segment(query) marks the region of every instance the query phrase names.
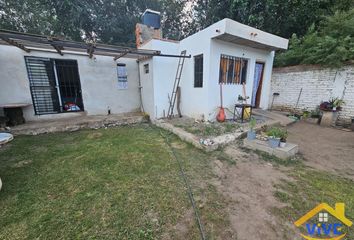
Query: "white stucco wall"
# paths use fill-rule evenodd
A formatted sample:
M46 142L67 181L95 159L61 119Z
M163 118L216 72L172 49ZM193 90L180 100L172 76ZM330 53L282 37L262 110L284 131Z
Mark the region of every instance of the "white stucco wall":
M350 119L354 117L354 66L348 66L338 69L323 68L318 66L310 66L302 65L298 66L274 69L272 79L272 89L270 93L271 99L274 92L281 94L274 98L274 108L285 109L291 109L295 108L302 87L302 91L297 108L300 109L314 110L322 101L327 101L331 98L339 98L344 100L345 104L342 110L339 114L339 120L346 122L350 122Z
M272 70L274 54L273 52L251 48L239 45L218 40L212 40L211 44L210 73L210 79L208 83L209 89L209 107L208 111L211 118L215 118L216 110L220 105L220 93L219 78L220 58L221 54L244 58L248 59L248 64L246 84L246 96L250 97L247 102L251 103L252 90L253 86L255 65L256 62L261 62L265 63L265 66L263 74L263 81L260 108L267 109L268 105L270 86L270 82ZM229 109L232 113L234 105L237 101L238 95L242 95L243 87L242 85L228 84L222 85L223 93L223 101L224 107Z
M210 74L213 68L210 64L211 54L211 28L209 27L181 41L180 46L180 50L187 50L187 54L193 56L189 59L186 59L184 70L182 77L182 82L181 86L182 90L182 101L181 105L182 113L195 118L199 119L203 118L207 120L209 112L209 97L208 93L210 78ZM203 88L194 88L194 56L203 54Z
M220 92L219 79L220 57L223 54L250 59L249 60L246 85L246 94L251 97L252 93L253 82L255 63L257 61L265 63L260 107L266 109L268 108L270 85L274 55L274 51L261 50L211 38L217 34L216 29L220 28L223 22L219 22L183 40L178 43L174 43L161 40L151 40L141 48L159 50L163 53L170 54L179 54L183 50L187 50L187 54L193 57L185 59L185 62L180 84L181 88L181 114L196 118L202 118L210 120L215 120L217 110L220 105ZM163 117L163 111L167 115L168 105L168 100L167 95L171 93L174 80L177 68L178 58L171 58L153 57L153 64L154 94L155 117L159 118ZM242 85L233 85L223 85L223 97L224 107L227 107L232 113L234 104L237 102L238 95L242 95ZM203 54L203 88L194 88L194 61L193 56ZM227 117L232 118L231 113Z
M141 61L140 63L143 98L143 103L145 108L145 112L149 113L149 114L152 119L156 119L166 117L168 113L169 104L169 100L168 96L171 96L174 81L176 74L178 62L178 58L170 57L158 57L156 56L149 60ZM176 42L152 39L140 48L158 50L165 54L173 54L177 55L180 54L179 49L179 44ZM150 73L152 74L143 74L143 64L149 63ZM176 107L174 113L177 113ZM152 96L153 100L150 100Z
M154 93L153 72L153 60L151 57L150 59L142 61L139 62L139 67L141 83L142 105L143 103L144 112L149 114L151 118L155 118L155 106ZM149 64L149 73L145 73L144 68L144 64Z
M139 92L138 87L138 65L135 59L122 58L115 62L112 57L98 56L93 60L84 55L70 54L65 54L62 56L56 53L39 51L33 51L27 53L15 47L3 45L0 45L0 104L11 103L32 103L27 73L24 56L32 56L59 59L64 59L77 60L81 84L83 101L85 112L89 115L106 114L109 106L112 114L136 111L140 108ZM117 72L116 66L118 62L125 63L127 67L128 79L128 89L122 90L118 89ZM68 117L74 115L70 113L43 115L35 115L33 106L24 108L24 115L27 120L35 120L53 118Z

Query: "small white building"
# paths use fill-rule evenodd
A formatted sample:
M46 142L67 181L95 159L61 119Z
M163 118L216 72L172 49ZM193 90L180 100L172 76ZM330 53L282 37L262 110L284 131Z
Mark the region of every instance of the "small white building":
M288 40L239 23L230 19L224 19L178 42L161 39L152 39L142 44L139 48L157 50L174 54L179 54L184 50L193 57L185 59L180 85L181 89L181 110L183 115L210 120L214 120L221 103L220 92L220 84L222 84L223 100L223 106L232 112L239 95L243 96L243 82L245 86L246 95L249 103L256 107L267 109L269 104L274 51L280 49L287 49ZM141 79L144 108L153 118L160 118L167 115L169 104L168 100L171 95L178 62L175 58L167 59L155 57L140 62Z
M97 115L124 113L144 110L153 119L166 117L169 105L169 99L175 79L180 52L184 50L192 57L185 59L180 83L181 93L181 111L183 115L213 120L220 103L220 84L222 84L224 106L232 111L239 95L243 95L243 82L249 101L256 107L267 109L269 104L270 84L274 54L274 50L287 48L288 40L239 23L229 19L224 19L193 35L178 42L162 39L151 39L142 43L139 49L115 48L111 46L99 44L84 49L82 43L47 38L47 42L43 43L43 37L0 31L0 115L4 114L1 108L18 104L22 106L25 119L29 121L74 116L82 114ZM37 42L30 42L33 37L38 38ZM174 55L169 57L162 54ZM59 42L66 45L61 46Z

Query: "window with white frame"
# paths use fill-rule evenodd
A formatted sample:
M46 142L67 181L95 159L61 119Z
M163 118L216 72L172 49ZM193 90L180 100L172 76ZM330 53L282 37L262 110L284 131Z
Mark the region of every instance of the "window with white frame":
M117 66L118 83L118 89L127 89L128 87L127 75L126 64L120 63L118 63Z

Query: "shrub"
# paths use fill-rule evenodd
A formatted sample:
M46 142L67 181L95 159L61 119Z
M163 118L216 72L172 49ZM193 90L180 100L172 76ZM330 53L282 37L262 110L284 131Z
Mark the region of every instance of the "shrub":
M267 136L275 138L280 138L286 140L287 136L287 131L284 129L276 127L272 127L266 132Z

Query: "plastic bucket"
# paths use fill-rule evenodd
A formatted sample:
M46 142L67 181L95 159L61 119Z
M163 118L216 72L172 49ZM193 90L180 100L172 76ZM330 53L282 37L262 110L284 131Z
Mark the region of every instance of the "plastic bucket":
M270 147L272 148L276 148L278 147L280 143L280 139L278 138L269 138L268 142Z
M256 132L252 130L249 130L247 133L247 139L250 140L255 140L256 138Z

